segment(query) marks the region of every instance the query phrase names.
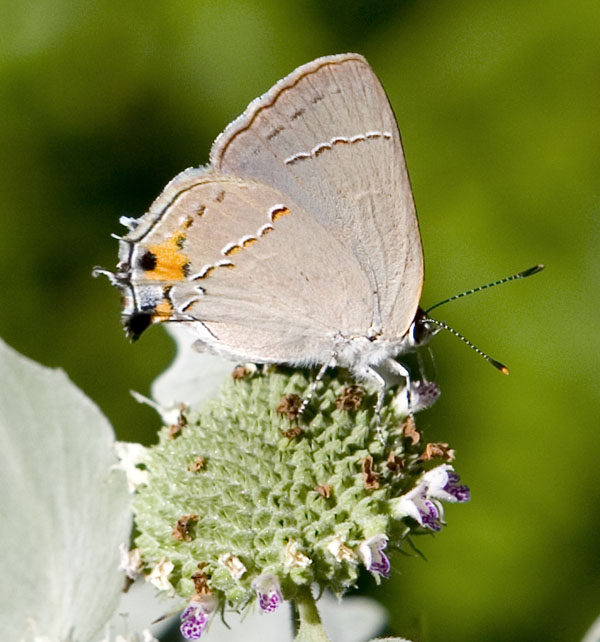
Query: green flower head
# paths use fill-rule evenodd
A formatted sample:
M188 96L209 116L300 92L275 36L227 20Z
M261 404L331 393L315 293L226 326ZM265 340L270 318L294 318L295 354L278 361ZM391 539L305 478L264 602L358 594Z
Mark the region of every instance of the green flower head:
M318 385L305 412L299 413L301 403L314 378L314 372L270 367L260 368L238 367L213 400L181 408L175 421L161 430L158 444L148 449L142 458L146 474L133 502L139 534L136 539L145 571L158 587L191 601L182 618L182 632L192 640L202 633L211 614L218 606L241 610L256 599L263 611L272 611L285 599L292 599L312 584L339 594L356 585L362 568L369 570L377 580L390 574L390 562L384 550L400 549L410 534L440 529L443 517L440 501L467 501L468 493L448 463L454 455L447 445L426 443L406 409L405 393L388 392L379 416L374 410L377 395L353 383L342 371L330 370ZM412 385L412 406L429 405L438 395L434 384Z

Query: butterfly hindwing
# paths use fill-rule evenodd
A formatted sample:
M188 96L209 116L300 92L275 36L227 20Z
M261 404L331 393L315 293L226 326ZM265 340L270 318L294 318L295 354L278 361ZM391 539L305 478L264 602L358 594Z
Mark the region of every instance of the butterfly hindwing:
M423 262L419 231L399 133L393 113L381 84L364 58L356 53L319 58L297 69L249 105L248 109L217 138L211 152L211 163L217 171L260 180L276 187L293 198L336 237L357 259L363 272L377 294L374 302L372 324L388 336L403 336L414 317L420 296L423 277Z

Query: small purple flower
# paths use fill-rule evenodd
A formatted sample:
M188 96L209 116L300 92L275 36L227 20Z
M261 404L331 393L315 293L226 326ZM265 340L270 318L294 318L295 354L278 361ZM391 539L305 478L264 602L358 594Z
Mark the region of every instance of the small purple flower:
M257 592L260 608L267 613L274 612L283 601L283 596L279 582L276 576L272 574L265 574L253 579L251 586Z
M411 382L409 395L405 388L394 398L393 402L396 411L403 415L413 414L430 407L436 402L440 395L440 391L438 387L434 382L422 381Z
M362 542L359 546L359 556L367 570L380 576L387 578L389 577L391 568L389 559L383 552L387 545L388 537L383 534L377 534Z
M394 500L394 513L396 517L410 517L423 526L433 531L439 531L443 524L443 508L441 501L454 503L459 502L466 502L470 500L470 492L467 486L459 484L459 477L450 465L443 464L425 473L416 487L398 499Z
M208 616L195 606L188 606L181 616L181 621L180 630L182 635L185 639L192 640L199 639L206 628L208 621Z
M459 485L460 476L455 472L451 466L444 464L431 470L423 475L422 481L428 485L428 492L429 496L442 501L453 503L460 502L460 503L470 501L470 489L465 485Z
M440 395L440 389L434 382L422 381L418 381L411 385L411 412L415 413L430 407L436 402Z
M443 517L443 506L438 502L432 501L426 497L419 498L422 500L417 505L417 506L421 520L417 519L424 526L435 532L441 530Z
M181 620L180 629L182 635L185 639L192 640L199 639L205 630L212 615L216 609L217 601L212 595L204 595L202 596L195 596L181 615L180 620Z

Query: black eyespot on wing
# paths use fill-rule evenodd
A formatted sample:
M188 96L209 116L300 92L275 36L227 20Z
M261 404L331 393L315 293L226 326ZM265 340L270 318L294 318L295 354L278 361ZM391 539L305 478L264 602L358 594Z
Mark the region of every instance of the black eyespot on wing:
M136 341L140 336L152 323L153 314L146 312L135 312L124 320L124 327L126 334L132 341Z
M145 271L151 271L155 269L157 264L157 259L156 255L152 252L148 250L139 258L139 267Z

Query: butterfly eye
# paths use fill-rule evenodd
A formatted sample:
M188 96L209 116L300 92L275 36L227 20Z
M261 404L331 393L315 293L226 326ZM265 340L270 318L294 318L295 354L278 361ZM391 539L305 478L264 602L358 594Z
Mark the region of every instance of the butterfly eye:
M416 313L409 331L409 342L413 348L417 348L427 343L437 331L430 323L423 310L419 308Z
M415 346L420 346L427 342L431 337L431 333L429 327L420 319L413 324L412 331L412 339Z

